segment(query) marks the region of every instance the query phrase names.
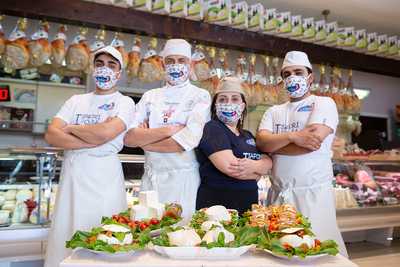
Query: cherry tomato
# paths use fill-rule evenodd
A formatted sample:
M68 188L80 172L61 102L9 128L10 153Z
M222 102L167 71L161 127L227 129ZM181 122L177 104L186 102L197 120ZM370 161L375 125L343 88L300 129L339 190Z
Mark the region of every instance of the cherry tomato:
M156 225L160 223L160 221L158 219L154 218L152 218L149 223L151 224L149 225Z
M144 231L142 230L144 230L149 226L144 222L142 222L142 224L141 222L139 226L140 230Z
M316 247L321 245L321 241L317 239L315 239L315 245Z

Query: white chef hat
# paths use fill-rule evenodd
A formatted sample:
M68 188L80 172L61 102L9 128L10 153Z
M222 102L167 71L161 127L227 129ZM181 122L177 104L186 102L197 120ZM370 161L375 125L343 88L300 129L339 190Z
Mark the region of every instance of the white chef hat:
M94 58L96 58L97 55L104 53L108 54L115 58L120 64L121 69L122 69L123 63L123 59L121 53L115 48L109 45L97 50L94 54Z
M164 58L171 55L177 55L186 57L190 59L192 55L191 50L191 46L186 40L182 39L169 39L165 44L163 51L161 52L161 56Z
M224 92L237 93L239 93L245 96L246 96L241 84L242 84L242 80L236 77L225 77L222 81L219 87L216 92L216 94Z
M307 68L312 72L312 66L310 62L306 53L299 51L289 51L291 52L287 52L284 59L281 70L282 70L287 67L292 66L303 66Z

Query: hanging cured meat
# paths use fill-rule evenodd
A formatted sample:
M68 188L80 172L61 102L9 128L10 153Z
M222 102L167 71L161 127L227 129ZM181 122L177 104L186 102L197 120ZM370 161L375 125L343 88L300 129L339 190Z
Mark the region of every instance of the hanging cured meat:
M133 79L133 78L138 76L139 66L140 66L141 54L141 39L137 36L134 40L134 44L131 50L128 54L127 75L128 73L129 80Z
M140 80L145 83L149 83L158 81L162 81L164 78L164 72L162 60L162 57L158 55L155 50L157 47L157 38L152 38L149 43L148 50L140 64L139 71L138 75Z
M225 77L233 76L234 75L234 71L231 70L229 66L229 62L228 51L225 49L220 49L219 52L219 60L220 66L223 71L223 72L222 76Z
M7 72L10 72L27 67L29 61L30 53L29 55L28 41L26 37L25 31L27 26L27 20L28 19L24 18L19 19L15 28L10 35L6 44L5 51L5 55L3 58L3 63Z
M337 107L338 112L343 112L345 108L346 95L345 93L344 84L341 78L341 70L335 67L333 69L332 67L331 75L330 90L328 91L326 96L328 96L332 98L335 102Z
M81 28L79 33L74 39L72 43L68 48L66 55L66 60L67 68L73 71L87 71L89 65L90 55L90 50L86 38L87 28Z
M236 61L236 71L235 75L242 81L242 87L246 95L247 104L252 107L252 85L250 80L248 79L250 75L246 75L244 69L245 71L245 66L247 65L246 58L244 54L240 54Z
M4 32L2 25L2 21L4 18L4 17L2 14L0 17L0 55L2 55L3 54L5 50L6 40Z
M206 80L210 78L210 67L208 62L207 61L204 51L204 47L201 45L197 45L195 49L195 51L192 56L192 61L195 77L196 75L196 80L201 82Z
M346 95L345 110L349 113L355 114L359 114L361 110L361 101L355 93L354 91L352 79L352 70L350 70L348 75L348 79L346 91Z
M30 56L30 65L34 67L38 67L41 66L46 63L49 59L51 55L51 47L50 43L48 39L49 24L46 22L40 22L40 27L38 31L34 33L31 37L31 40L28 45L29 46Z
M93 73L94 69L94 55L96 51L106 46L105 41L104 43L106 36L106 31L103 29L99 29L101 30L98 30L95 36L95 40L90 46L90 56L88 68L88 73Z
M121 54L123 59L123 64L122 69L125 69L127 65L128 61L128 54L125 49L124 46L124 41L120 38L122 38L122 34L117 32L116 34L115 32L115 36L112 42L111 41L111 46L115 47Z
M263 56L263 60L264 76L266 82L264 94L264 103L268 105L273 105L277 103L278 97L274 83L271 66L271 60L270 56Z
M218 88L219 88L220 82L220 78L218 77L218 73L216 67L215 69L216 52L216 48L214 47L210 47L209 49L208 47L208 52L210 60L209 64L210 68L209 78L201 82L200 88L201 87L209 91L210 95L213 96Z
M90 52L92 53L100 49L105 47L106 45L104 41L105 41L106 35L106 31L103 29L99 29L95 36L95 40L90 46Z
M53 66L58 67L59 67L65 64L65 59L66 49L65 45L66 41L66 29L67 29L65 25L61 25L58 30L57 34L55 35L54 39L51 43L51 62Z

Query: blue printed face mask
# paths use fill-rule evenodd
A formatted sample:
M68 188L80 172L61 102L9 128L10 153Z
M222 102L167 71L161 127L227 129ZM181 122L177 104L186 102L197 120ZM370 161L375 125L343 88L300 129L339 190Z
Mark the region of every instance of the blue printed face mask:
M167 78L166 76L166 78L169 84L173 85L171 86L179 85L187 81L189 76L189 66L186 64L169 64L165 66Z
M299 98L303 96L309 91L308 80L310 76L309 74L307 77L302 76L292 75L284 79L285 86L290 98Z
M118 81L118 77L117 76L119 72L115 72L111 69L106 66L101 66L103 67L99 67L95 68L93 75L96 85L99 89L104 90L108 90L114 87Z
M216 104L216 114L219 120L226 124L233 124L238 122L241 117L244 108L243 107L244 104L231 104L220 103Z

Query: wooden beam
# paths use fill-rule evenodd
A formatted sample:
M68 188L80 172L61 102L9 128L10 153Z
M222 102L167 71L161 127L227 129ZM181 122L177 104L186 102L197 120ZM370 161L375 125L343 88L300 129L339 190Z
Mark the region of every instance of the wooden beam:
M331 64L346 68L386 75L400 77L400 61L398 60L359 53L285 38L221 26L195 21L154 14L136 10L76 0L0 0L0 12L5 14L36 19L46 19L50 21L98 28L102 25L108 30L142 34L165 38L170 37L178 37L226 48L258 53L267 53L277 56L283 57L286 52L292 50L300 50L306 52L313 63Z

